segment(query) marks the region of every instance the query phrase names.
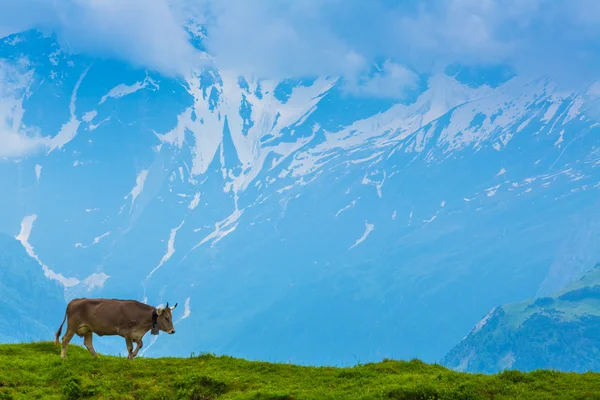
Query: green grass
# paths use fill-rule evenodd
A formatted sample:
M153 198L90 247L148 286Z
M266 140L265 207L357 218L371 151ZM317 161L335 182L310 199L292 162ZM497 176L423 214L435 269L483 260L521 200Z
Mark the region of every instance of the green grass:
M0 345L0 399L75 399L88 398L111 399L194 399L199 400L228 399L282 400L291 399L368 399L435 400L508 399L600 399L600 374L590 373L580 374L549 371L537 371L526 374L518 371L508 371L495 375L468 374L455 372L438 365L431 365L415 360L409 362L391 361L362 365L351 368L311 367L248 361L234 358L203 355L187 358L138 358L132 361L119 357L105 356L95 359L82 347L70 345L65 361L60 358L59 351L52 342L13 345Z

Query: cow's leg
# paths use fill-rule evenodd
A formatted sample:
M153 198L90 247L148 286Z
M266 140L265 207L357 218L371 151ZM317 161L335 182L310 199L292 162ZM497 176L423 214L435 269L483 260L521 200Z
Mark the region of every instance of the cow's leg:
M97 358L98 356L94 348L93 349L92 338L92 331L88 332L84 335L84 344L89 351L92 355L92 356Z
M136 342L136 348L132 355L132 358L136 357L138 353L138 351L142 348L143 344L143 343L142 339L138 339L134 341Z
M67 329L64 336L63 335L62 341L61 358L65 359L66 354L66 350L69 343L75 333L76 332L70 329Z
M131 338L127 337L125 338L128 352L128 359L132 360L133 358L132 354L133 348L133 343Z

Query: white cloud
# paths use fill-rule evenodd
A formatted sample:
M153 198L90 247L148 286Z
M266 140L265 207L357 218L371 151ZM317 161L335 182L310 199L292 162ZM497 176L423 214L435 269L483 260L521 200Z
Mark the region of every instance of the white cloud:
M0 38L10 34L38 26L51 19L52 11L52 2L40 0L22 0L18 1L4 1L0 3Z
M464 0L395 2L387 0L253 0L157 0L149 2L140 0L23 0L19 2L4 2L0 7L0 34L35 26L54 31L68 50L106 57L114 57L168 74L183 73L203 59L190 43L183 26L191 17L204 24L208 32L203 44L219 66L235 70L243 74L274 78L314 75L345 76L349 89L372 95L401 96L415 84L415 72L428 73L452 63L477 64L507 63L523 74L549 74L570 82L589 80L600 68L600 54L596 50L600 42L600 2L594 0L549 1L543 0ZM364 79L374 64L383 64L383 73Z
M17 157L27 155L38 151L44 147L44 140L42 139L33 138L24 134L10 130L5 129L6 127L0 126L0 157Z
M600 70L600 54L596 50L600 42L600 2L593 0L556 1L534 0L463 0L404 2L348 0L280 0L275 4L268 0L245 1L241 0L188 0L185 4L205 21L208 33L204 43L209 53L215 57L218 64L260 76L277 77L295 75L341 75L350 80L349 89L360 89L366 94L400 97L416 82L411 70L429 74L452 63L479 65L509 64L520 74L545 75L570 83L586 84ZM379 64L387 59L387 72L366 80L362 78L375 62Z
M24 114L23 101L27 95L33 72L28 70L25 60L15 65L0 61L0 158L7 157L17 157L27 155L43 149L49 142L48 140L40 137L36 129L23 126L22 119Z
M370 76L362 79L359 77L354 79L351 77L346 86L347 91L358 94L394 98L404 98L408 90L416 87L419 79L418 74L401 65L386 61L383 65L377 72Z
M0 34L6 35L30 28L37 28L56 33L59 40L65 49L77 53L84 53L102 57L113 57L167 74L185 74L187 70L200 60L199 55L189 41L187 33L176 17L173 7L182 2L163 0L144 1L140 0L60 0L21 0L17 2L3 2L0 6Z

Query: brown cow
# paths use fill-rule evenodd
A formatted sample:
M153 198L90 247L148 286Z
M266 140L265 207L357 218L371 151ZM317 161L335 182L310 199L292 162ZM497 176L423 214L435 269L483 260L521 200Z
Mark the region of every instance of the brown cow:
M65 358L67 346L74 334L84 338L84 344L93 356L98 357L92 345L92 334L95 333L99 336L112 335L118 335L125 338L128 351L128 357L131 361L143 346L142 338L150 330L157 335L161 330L170 334L175 334L172 319L172 311L177 305L169 307L167 302L165 307L156 308L134 300L96 299L82 298L70 301L66 308L65 316L55 336L55 343L59 346L59 338L64 324L68 316L67 329L62 339L61 358ZM137 346L133 352L133 341Z

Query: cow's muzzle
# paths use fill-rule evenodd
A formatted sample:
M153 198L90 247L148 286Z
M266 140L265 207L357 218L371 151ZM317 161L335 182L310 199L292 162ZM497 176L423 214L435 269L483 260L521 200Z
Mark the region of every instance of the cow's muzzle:
M171 334L174 334L175 332L174 328L173 330L172 330L167 333Z

